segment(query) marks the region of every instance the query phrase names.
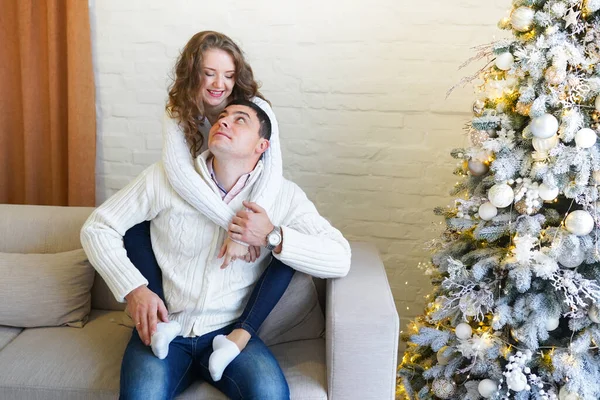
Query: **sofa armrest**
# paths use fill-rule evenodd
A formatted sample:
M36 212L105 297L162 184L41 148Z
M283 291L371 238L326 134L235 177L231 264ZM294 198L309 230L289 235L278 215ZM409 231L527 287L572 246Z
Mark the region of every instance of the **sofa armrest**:
M377 250L373 244L353 242L352 247L352 264L347 277L327 280L326 319L326 344L328 391L328 400L343 400L348 399L375 400L394 399L395 393L397 358L399 334L399 319L385 271Z

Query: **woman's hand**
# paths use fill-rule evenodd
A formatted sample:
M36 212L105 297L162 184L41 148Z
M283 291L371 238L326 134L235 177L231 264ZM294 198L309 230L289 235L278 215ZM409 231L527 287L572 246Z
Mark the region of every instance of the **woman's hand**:
M251 263L255 262L259 257L261 253L261 251L259 247L255 246L249 246L249 251L247 255L243 257L244 261Z
M219 253L218 258L224 257L224 261L220 268L223 269L227 267L233 261L239 258L243 258L249 254L249 247L235 242L228 237L227 237L224 242Z

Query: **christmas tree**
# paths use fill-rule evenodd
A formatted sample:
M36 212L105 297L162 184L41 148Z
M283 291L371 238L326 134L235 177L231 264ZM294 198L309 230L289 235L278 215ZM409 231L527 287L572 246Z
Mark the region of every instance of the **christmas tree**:
M451 193L458 198L453 205L435 211L446 220L443 235L432 242L432 261L421 265L435 286L424 314L412 322L405 337L407 348L398 371L398 399L525 399L600 400L600 232L598 185L600 181L600 150L597 135L600 130L600 0L513 0L511 15L498 23L500 28L513 31L511 37L480 48L473 60L489 59L489 64L464 82L476 82L477 96L473 108L474 116L466 127L472 146L452 151L452 156L460 161L455 173L462 177Z

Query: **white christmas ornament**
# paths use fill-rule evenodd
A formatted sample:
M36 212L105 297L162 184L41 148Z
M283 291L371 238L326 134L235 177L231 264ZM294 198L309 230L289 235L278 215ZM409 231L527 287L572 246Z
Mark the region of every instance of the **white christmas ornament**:
M579 395L575 393L568 392L565 385L560 389L559 394L559 400L579 400L581 399Z
M455 329L455 333L458 338L462 340L466 340L470 338L472 335L472 329L470 325L466 323L461 323L457 325Z
M512 188L507 184L496 184L489 189L488 193L488 197L491 204L498 208L504 208L508 206L513 202L514 198L514 192Z
M583 128L576 133L575 138L576 145L581 148L590 148L595 144L597 140L597 136L595 131L589 128Z
M496 67L502 70L506 71L511 69L514 63L514 59L513 55L509 52L505 52L497 56L495 63Z
M449 399L455 394L456 390L456 383L450 379L444 378L438 378L433 381L432 386L432 392L438 397L442 399Z
M557 318L551 317L547 319L545 325L547 331L552 331L558 328L560 320L559 318Z
M546 113L539 117L533 119L530 124L530 129L534 137L544 139L550 138L557 133L559 126L558 120L551 114Z
M550 66L546 71L544 75L549 84L557 85L561 84L566 79L567 75L566 70L560 69L555 66Z
M578 236L584 236L589 234L593 230L594 224L594 219L587 211L583 210L577 210L577 211L570 212L565 221L565 226L568 231Z
M537 151L546 153L554 148L558 145L559 141L558 135L554 135L545 139L534 137L532 140L532 144L535 150Z
M483 220L488 221L494 218L497 214L497 209L492 203L488 202L482 204L481 205L478 210L479 217Z
M520 32L525 32L529 31L532 27L534 16L535 11L528 7L522 6L513 11L510 17L510 21L513 28L514 29Z
M519 392L525 390L527 386L527 379L525 375L521 370L517 369L510 372L506 377L506 381L508 388L516 392Z
M518 392L531 389L527 382L527 378L526 374L530 374L531 372L530 368L525 366L531 359L532 354L530 350L525 351L525 353L518 351L515 356L509 356L509 362L506 366L506 371L502 373L506 378L507 387L511 390Z
M598 96L597 98L596 96L595 103L595 109L598 111L600 111L600 96Z
M444 366L448 364L453 355L452 352L448 352L447 355L445 354L448 348L448 346L444 346L437 352L436 356L437 358L438 364Z
M489 170L489 166L484 163L478 160L473 159L468 161L468 168L472 176L480 176L486 174Z
M490 379L485 379L479 382L478 389L480 395L485 398L489 398L498 390L498 386L496 382Z
M550 201L555 200L559 193L559 188L552 188L547 185L543 183L539 185L538 190L538 194L541 199L546 201Z
M568 254L564 254L558 257L557 260L561 265L567 268L575 268L582 264L585 259L585 253L580 249L576 252L572 252Z
M589 308L588 312L588 316L592 322L596 323L600 323L600 318L599 311L596 305L593 305Z

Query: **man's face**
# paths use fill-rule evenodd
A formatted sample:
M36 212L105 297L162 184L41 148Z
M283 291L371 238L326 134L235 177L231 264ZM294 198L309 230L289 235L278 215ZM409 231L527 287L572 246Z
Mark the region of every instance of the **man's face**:
M219 116L217 121L212 127L209 134L208 146L211 152L216 156L223 156L232 157L240 159L257 158L268 148L268 140L264 139L259 136L260 122L254 110L249 107L241 105L232 105L225 108Z

